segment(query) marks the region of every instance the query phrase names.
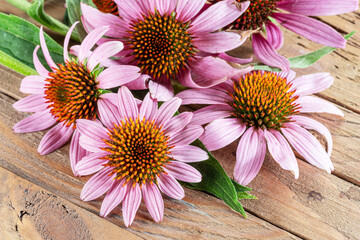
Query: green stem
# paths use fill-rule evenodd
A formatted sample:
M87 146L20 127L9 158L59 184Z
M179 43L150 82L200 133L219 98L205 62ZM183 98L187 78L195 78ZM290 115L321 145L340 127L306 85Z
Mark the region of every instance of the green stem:
M4 0L6 1L18 8L25 12L27 12L27 10L31 5L32 4L25 0Z

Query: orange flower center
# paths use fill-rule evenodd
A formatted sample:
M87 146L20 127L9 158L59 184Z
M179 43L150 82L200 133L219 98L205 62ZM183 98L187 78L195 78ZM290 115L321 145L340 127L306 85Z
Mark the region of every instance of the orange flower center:
M110 13L115 15L119 15L118 10L117 4L114 1L110 0L93 0L94 5L95 4L99 11L103 12L104 13Z
M289 117L299 113L299 106L293 102L299 97L294 95L295 91L289 91L291 84L287 83L287 79L271 72L262 73L260 71L247 74L236 81L234 81L233 87L235 91L228 94L232 97L233 101L227 103L234 109L233 116L239 118L250 127L251 126L256 126L263 129L267 129L272 128L278 130L282 127L282 124L290 121Z
M108 160L106 166L114 167L113 174L116 174L116 178L120 179L125 177L128 183L131 179L134 184L139 183L140 185L145 184L145 181L156 182L157 177L160 173L164 172L163 165L171 161L173 159L169 156L171 147L168 146L169 137L165 135L161 128L156 125L154 121L136 119L135 122L131 117L127 120L121 122L121 125L114 125L114 127L109 134L110 140L104 140L108 147L103 149L110 154L103 158Z

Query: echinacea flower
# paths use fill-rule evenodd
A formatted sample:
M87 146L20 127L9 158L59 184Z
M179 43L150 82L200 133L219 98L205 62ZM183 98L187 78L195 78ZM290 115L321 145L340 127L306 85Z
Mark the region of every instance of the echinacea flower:
M95 29L87 35L81 45L78 57L70 57L67 50L71 33L76 25L76 22L70 29L65 38L64 45L64 59L65 63L60 63L56 64L51 57L44 38L42 26L40 29L40 41L42 50L46 61L51 69L50 72L42 65L38 58L37 53L39 46L36 47L33 54L33 61L36 69L39 74L25 77L21 83L20 92L31 94L12 105L16 110L26 112L34 112L34 114L18 122L12 129L17 133L25 133L43 130L52 127L43 138L39 144L38 151L42 156L62 147L71 137L70 152L70 160L72 169L75 175L74 166L86 153L79 145L79 134L77 130L75 121L78 119L91 119L102 118L106 113L108 106L112 104L106 97L107 94L101 95L103 89L113 88L132 81L140 76L140 68L133 66L121 65L104 69L98 64L103 60L109 58L123 49L123 44L118 41L113 41L105 43L97 48L92 52L90 50L99 39L110 29L106 26Z
M123 86L119 89L117 102L118 106L113 106L109 112L108 117L109 121L104 122L105 128L101 123L82 119L76 121L80 134L80 145L91 153L76 164L76 170L83 175L96 174L90 178L83 188L80 198L85 201L90 201L97 198L106 193L105 197L101 206L100 215L105 217L118 205L122 203L123 220L126 226L131 225L142 198L152 218L157 222L162 220L164 208L163 200L160 191L172 198L179 199L184 198L184 190L176 179L186 182L201 182L201 175L195 168L185 163L201 161L208 159L207 153L198 147L189 145L203 133L203 128L198 125L188 125L192 117L192 113L185 112L173 117L181 104L181 99L173 98L165 102L158 109L158 103L150 97L149 92L145 97L140 107L127 87Z
M280 25L314 42L324 45L337 48L345 48L346 41L335 29L324 23L308 16L324 16L341 14L357 10L359 5L359 0L346 0L342 1L334 0L250 0L250 5L244 14L226 28L237 31L250 31L257 30L258 33L252 34L252 44L254 53L261 61L267 65L281 68L283 70L288 70L290 65L289 61L284 57L275 52L282 47L284 41L281 29L273 23L271 18L275 19ZM213 4L223 0L210 0ZM266 40L261 34L261 32L266 34ZM243 0L235 0L238 2L243 2Z
M320 123L308 117L300 115L301 113L324 112L343 116L342 112L332 104L320 98L307 95L319 92L331 86L333 79L328 73L321 73L306 75L294 79L294 72L286 73L278 73L254 71L236 80L230 80L211 89L192 89L181 92L177 96L183 99L183 104L210 104L210 106L195 111L192 123L201 125L209 123L205 128L204 134L199 138L210 151L217 150L240 138L236 154L236 162L234 172L234 177L240 184L247 185L259 172L265 157L266 147L275 161L279 163L282 168L292 171L297 179L299 173L298 164L290 145L304 158L310 163L330 173L334 169L330 157L332 149L332 140L330 132ZM327 153L317 139L305 129L314 130L325 136L327 143Z
M239 35L229 32L218 32L218 30L226 26L239 17L249 4L249 2L245 2L236 6L233 2L220 2L200 13L207 0L115 0L118 7L119 16L104 13L85 4L81 4L83 24L87 30L104 25L110 25L110 30L105 35L109 38L104 38L100 41L108 41L112 39L120 39L124 42L125 50L118 54L118 62L135 65L141 68L143 74L151 77L153 81L148 86L153 94L159 93L158 99L165 100L173 96L171 80L179 81L182 85L193 88L204 88L212 86L224 81L230 76L239 75L249 72L253 68L239 69L235 68L222 59L231 60L242 64L242 60L228 56L224 53L241 45L243 41ZM146 88L145 82L134 82L127 86L131 89L140 88Z
M110 13L116 15L118 15L118 11L117 4L112 0L93 0L93 2L96 6L98 10L104 13Z

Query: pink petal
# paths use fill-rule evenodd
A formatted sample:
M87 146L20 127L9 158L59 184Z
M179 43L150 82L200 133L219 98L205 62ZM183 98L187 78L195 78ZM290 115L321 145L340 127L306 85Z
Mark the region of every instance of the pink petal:
M14 103L13 106L17 111L28 112L37 112L41 111L46 110L49 104L50 103L45 103L46 101L43 94L34 94L32 95L26 96L26 97Z
M249 1L240 4L241 8L240 11L235 4L231 1L221 1L215 4L214 4L208 8L194 19L192 23L192 27L188 30L195 33L202 32L213 32L222 28L226 26L236 20L248 7L250 3Z
M328 46L338 48L344 48L346 44L346 40L334 29L326 24L312 18L300 15L295 14L277 13L273 13L272 16L284 27L312 41Z
M155 222L159 222L161 221L163 217L164 207L163 199L160 192L158 188L155 184L151 184L147 182L146 184L142 186L142 192L144 201L147 208L151 216L155 221Z
M290 143L298 153L304 157L308 162L320 168L326 170L329 174L333 169L333 165L328 155L324 149L315 137L306 130L295 124L287 123L284 128L281 129L283 134Z
M100 216L105 217L116 207L122 202L125 196L128 191L129 186L128 184L124 186L125 179L124 179L120 181L115 181L114 183L106 194L106 195L102 203L100 211Z
M144 118L151 121L156 113L158 109L158 105L157 101L151 98L150 93L148 93L145 97L141 105L139 112L139 118L142 119Z
M203 132L204 131L202 127L197 125L191 125L184 128L184 129L175 133L174 135L170 136L169 145L172 146L188 145L189 144L196 140Z
M56 121L48 109L47 109L40 112L37 112L24 119L20 121L16 124L14 125L13 130L16 133L25 133L38 131L46 129L52 126L56 123Z
M296 89L296 95L309 95L311 94L320 92L330 87L335 79L329 74L331 73L314 73L316 74L311 74L302 76L294 79L291 83L292 83L291 89L289 91Z
M38 147L38 151L41 155L45 155L50 153L56 150L61 147L66 143L68 142L74 132L72 124L68 127L65 126L61 123L59 123L46 133L44 137L42 139Z
M107 68L107 69L100 73L96 79L99 83L97 88L107 89L121 86L139 78L140 74L140 70L139 68L135 66L125 65L118 65L120 66L115 66Z
M182 101L180 98L175 97L163 103L160 107L156 113L154 117L155 121L155 123L159 126L165 125L174 115L176 113L180 106Z
M47 78L49 73L48 71L42 64L39 60L38 56L37 55L38 50L40 47L41 46L36 46L33 52L33 62L36 70L40 75L41 76L45 78Z
M229 51L238 47L243 43L243 40L239 34L230 32L217 32L215 33L211 33L201 34L196 38L193 41L193 42L197 49L198 49L205 52L212 53L219 53Z
M107 136L108 130L102 126L102 124L96 121L89 120L83 119L79 119L76 121L78 132L79 130L80 134L92 139L100 143L103 142L103 139L109 139L108 134Z
M286 140L282 135L282 134L277 131L273 130L267 131L265 129L264 134L265 138L267 142L268 149L275 161L279 163L279 164L283 169L292 171L294 173L295 179L297 179L299 175L299 170L296 158L290 146Z
M90 71L91 71L100 63L104 60L105 60L113 56L118 53L124 48L124 44L122 42L118 41L110 41L102 44L95 49L90 55L87 62L87 66Z
M105 152L101 149L104 148L110 147L103 141L98 140L100 139L94 139L89 137L85 135L81 135L80 138L79 142L81 147L85 149L90 152Z
M71 35L73 31L73 30L79 22L80 21L76 21L70 28L67 33L64 40L64 46L63 51L64 61L67 62L65 61L69 60L68 51L68 47Z
M243 185L248 185L258 173L263 163L265 157L266 151L266 142L263 131L260 129L256 129L252 127L245 132L241 138L237 149L236 156L236 163L234 171L234 177L237 182Z
M240 64L246 64L250 63L253 59L252 57L247 59L243 59L235 57L233 57L225 53L221 53L217 56L220 58L226 60L224 61Z
M141 200L141 192L140 188L138 184L136 184L135 187L129 187L129 188L125 197L123 201L122 209L123 213L123 218L125 226L128 227L131 225L135 217L137 211L139 207Z
M107 191L108 191L115 181L113 175L110 175L113 169L114 168L105 167L107 168L105 168L101 170L89 179L84 186L81 192L80 198L84 201L90 201L95 199L99 197L105 193Z
M173 161L165 165L165 171L176 179L182 181L192 183L196 183L201 182L202 178L201 173L193 167L187 164L182 162Z
M51 68L56 69L57 67L57 66L54 62L49 53L49 51L46 44L43 31L43 26L41 26L40 29L39 36L40 40L40 44L46 61Z
M285 10L289 12L303 15L314 16L319 16L336 15L349 12L356 11L359 5L359 1L355 0L347 0L343 1L333 0L321 0L317 1L311 0L287 0L285 1L280 1L276 3L277 7Z
M75 169L78 174L82 176L89 175L95 173L104 168L104 164L105 164L109 161L107 160L102 158L106 157L109 153L102 151L104 152L97 152L91 153L84 157L76 164L74 169Z
M332 150L333 146L333 142L331 134L327 128L324 125L317 121L307 117L295 115L291 117L291 120L295 121L296 124L300 126L306 128L304 129L314 130L318 132L324 136L327 141L327 152L330 157Z
M140 77L126 84L127 87L131 90L143 90L148 88L147 85L147 83L151 77L145 74L141 74Z
M165 133L171 135L181 130L187 125L188 125L192 118L193 114L194 113L188 112L184 112L175 116L169 121L164 125L163 130Z
M98 116L100 120L108 129L112 129L114 126L114 124L119 125L121 122L120 116L119 115L117 106L115 105L110 101L105 98L100 98L97 103L98 111ZM101 97L103 96L102 94Z
M198 125L203 125L213 121L217 119L220 119L225 118L231 116L232 113L234 109L230 106L222 105L211 105L206 107L205 107L195 111L192 118L191 123L191 124Z
M282 46L284 42L284 38L281 30L278 26L271 22L268 22L266 25L266 29L267 41L275 50L279 50Z
M30 75L32 76L28 76L23 79L20 86L20 91L24 93L35 94L44 94L46 82L44 77L35 75Z
M87 152L86 150L81 147L79 143L80 135L79 131L76 128L73 134L70 145L69 155L70 159L71 168L75 176L79 176L79 174L75 168L76 164L84 157L86 156Z
M190 89L181 92L175 96L182 99L182 105L195 104L215 104L228 105L227 102L231 100L231 98L227 93L220 91L212 89Z
M179 0L176 8L176 12L179 20L183 22L187 22L188 21L198 14L205 4L206 2L206 0L200 0L196 1L192 0Z
M171 150L171 155L174 159L178 161L191 163L192 162L196 162L203 161L209 159L208 153L198 147L190 145L185 145L187 146L176 146L172 149Z
M218 119L212 122L205 127L205 133L199 138L204 144L209 151L213 151L224 147L228 145L237 139L243 134L246 129L246 125L241 122L238 118L228 118L224 119Z
M158 101L166 101L170 99L174 96L174 91L172 86L170 82L164 83L160 83L153 81L150 80L148 83L149 92L151 93L151 97L157 100Z
M135 99L130 91L127 87L123 86L118 90L118 106L120 114L123 117L121 118L127 119L132 118L134 121L138 116L138 107Z
M252 45L255 56L263 63L270 66L277 67L285 71L288 71L290 67L290 62L284 57L277 53L272 45L260 34L253 34L252 37Z
M162 174L159 175L157 179L158 181L158 185L161 191L165 194L172 198L177 199L182 199L185 195L184 189L182 187L177 181L175 178L167 174L162 173Z
M338 108L333 104L327 101L317 97L311 96L302 96L295 101L295 103L300 105L301 107L299 111L302 113L309 113L313 112L324 113L329 113L341 116L345 116L344 115L340 109Z
M142 19L142 15L141 15L143 12L140 3L139 4L137 0L114 0L118 6L119 15L123 18L129 22L133 21L137 19ZM154 11L156 9L147 9L150 11ZM147 14L147 12L144 13Z

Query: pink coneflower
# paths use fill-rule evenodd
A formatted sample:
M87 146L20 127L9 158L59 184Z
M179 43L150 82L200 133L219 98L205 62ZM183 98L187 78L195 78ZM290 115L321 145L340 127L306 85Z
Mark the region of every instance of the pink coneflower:
M39 60L37 54L39 46L36 47L33 54L33 60L36 70L41 75L34 75L25 77L22 81L20 91L31 94L12 105L16 110L27 112L36 112L34 114L18 122L12 129L17 133L25 133L43 130L54 126L43 138L38 147L38 152L42 155L47 154L59 148L63 145L71 138L70 153L71 166L75 175L74 166L86 153L79 145L79 132L77 131L75 121L78 119L96 119L98 116L102 121L106 116L108 106L112 104L111 99L108 99L110 94L101 95L101 89L113 88L129 82L139 77L140 75L138 67L125 65L107 68L105 71L98 63L116 54L123 49L123 44L118 41L107 42L96 48L92 53L90 50L99 39L110 29L106 26L95 29L86 37L81 45L78 57L69 57L67 49L71 33L77 23L75 23L66 35L64 45L64 64L55 64L50 55L47 47L45 41L42 28L40 28L40 41L42 50L46 60L52 71L46 70Z
M154 81L148 86L151 92L159 92L158 99L166 99L173 95L171 79L178 81L185 86L193 88L206 88L224 81L230 76L239 75L249 72L252 68L242 69L233 68L224 59L242 63L241 59L232 58L224 53L241 45L243 41L240 36L229 32L216 32L226 26L239 17L249 4L249 2L245 2L236 6L233 2L226 1L218 3L199 14L207 0L146 0L142 1L126 0L116 0L120 17L104 13L85 4L81 5L83 23L86 29L90 29L108 24L111 30L106 33L107 38L101 40L106 41L113 39L120 39L124 41L125 49L119 56L118 62L135 65L141 68L143 74L151 77ZM145 88L144 82L133 82L128 88Z
M236 163L234 171L235 180L244 185L248 184L258 173L262 165L266 151L266 146L274 159L282 168L293 171L296 179L299 174L298 165L294 154L289 144L310 163L330 173L333 169L333 165L330 159L332 148L332 140L330 132L321 123L299 114L303 113L316 112L325 112L343 116L342 112L338 108L326 101L316 97L307 95L319 92L331 86L333 79L328 73L320 73L307 75L294 79L295 75L293 72L287 73L259 72L255 71L244 76L237 80L230 80L211 89L190 89L176 95L183 99L183 104L212 104L195 112L192 123L201 125L209 123L200 139L210 151L220 149L241 137L236 154ZM324 135L327 141L327 153L316 138L305 129L314 130Z
M357 10L359 4L359 0L346 0L342 1L334 0L250 0L250 5L244 14L226 28L234 30L245 31L258 30L259 33L252 34L252 43L254 54L265 64L271 66L278 67L284 70L289 69L290 63L286 58L275 52L283 46L283 35L281 29L271 21L271 18L275 19L280 25L310 40L330 47L341 48L345 47L346 41L336 30L322 22L307 16L323 16L340 14ZM216 3L222 0L210 0L210 2ZM261 34L261 32L266 34L266 40ZM243 2L243 0L235 0L238 2Z
M113 106L109 112L108 116L111 123L104 126L101 123L82 119L76 121L80 134L80 145L91 153L85 157L76 165L76 169L80 174L85 175L97 172L85 185L81 193L81 200L90 201L97 198L106 193L99 215L105 217L118 205L122 202L122 209L125 226L131 225L141 201L142 196L152 218L157 222L162 221L164 206L160 191L175 199L180 199L184 197L184 190L176 179L186 182L201 182L201 175L196 169L185 163L201 161L208 159L207 153L198 147L189 145L203 133L203 128L198 125L187 126L192 117L192 113L185 112L173 117L181 104L181 99L173 98L163 103L159 109L157 101L152 99L148 93L140 107L127 87L120 87L118 94L118 107Z

